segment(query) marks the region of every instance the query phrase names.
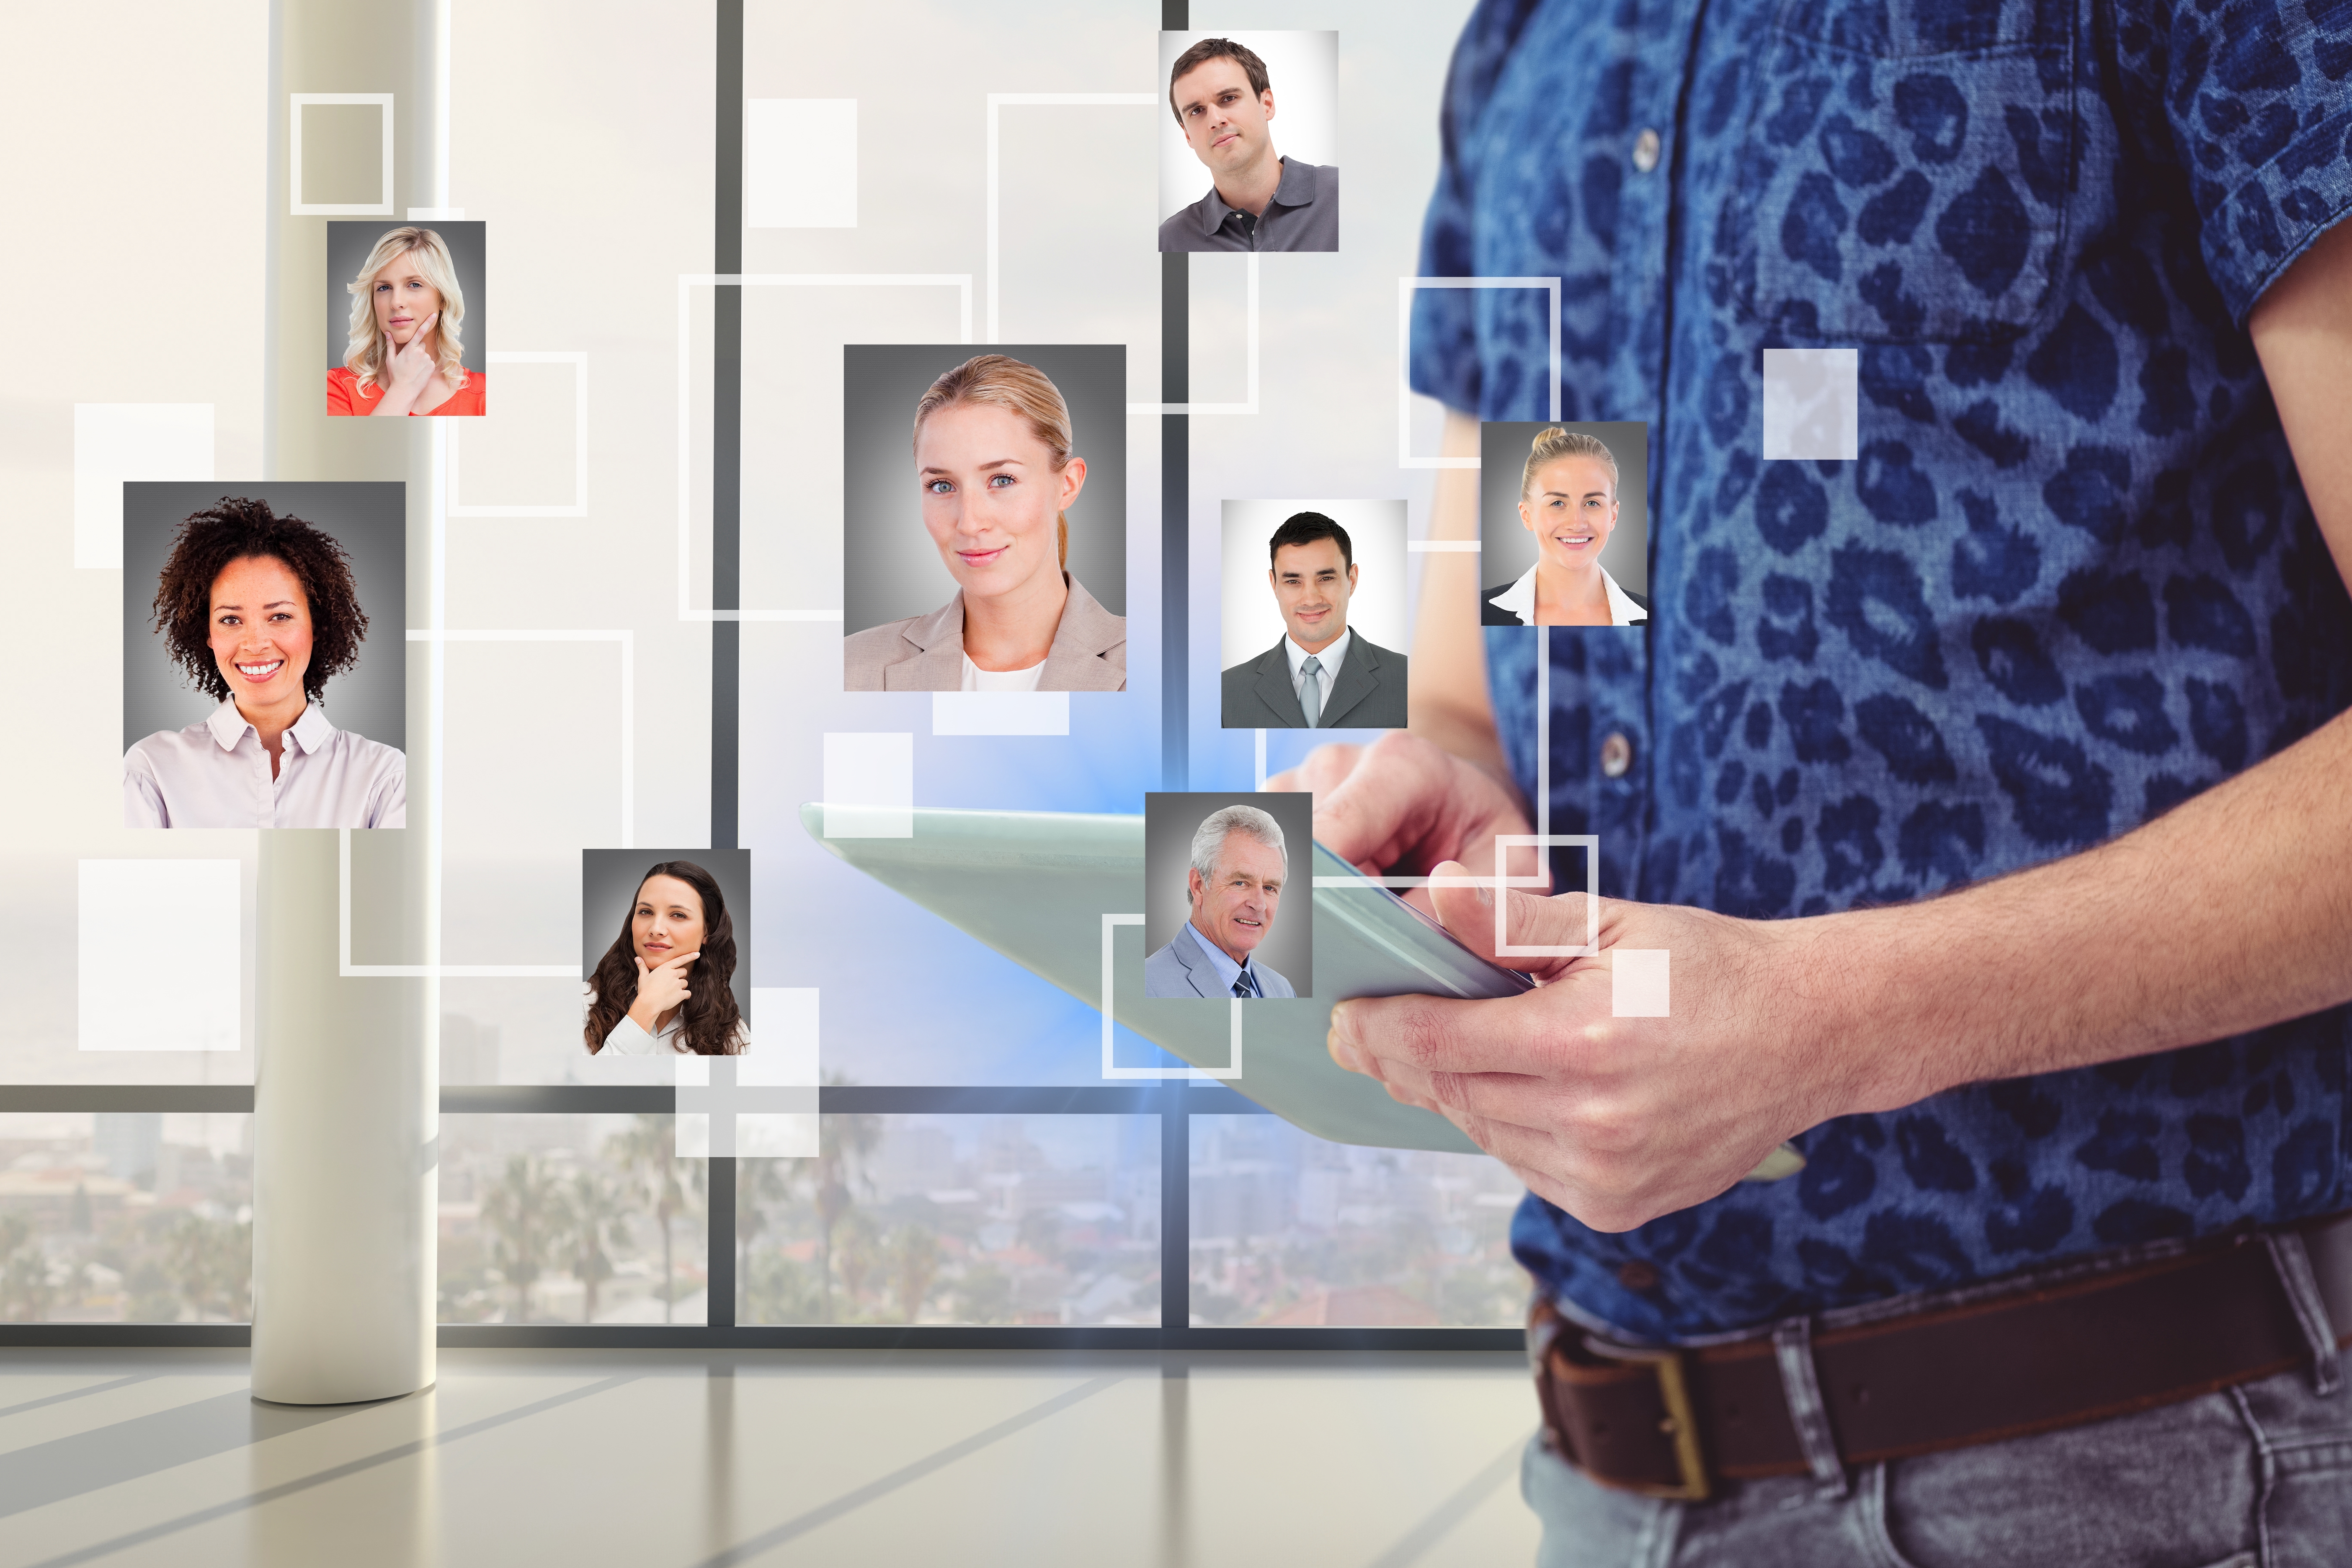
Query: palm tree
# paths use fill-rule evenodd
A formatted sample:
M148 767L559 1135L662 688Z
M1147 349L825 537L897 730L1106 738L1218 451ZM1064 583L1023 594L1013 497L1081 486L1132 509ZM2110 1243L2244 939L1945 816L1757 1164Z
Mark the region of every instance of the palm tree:
M817 1216L819 1227L818 1264L822 1294L822 1320L833 1321L833 1237L835 1229L854 1205L854 1187L871 1187L866 1164L881 1138L881 1117L864 1113L835 1113L820 1117L821 1142L815 1175ZM827 1075L829 1083L839 1084L848 1081L841 1074Z
M849 1211L844 1215L837 1262L847 1297L847 1308L853 1316L858 1312L866 1292L867 1281L885 1263L873 1221L862 1211Z
M904 1321L912 1325L928 1297L940 1268L940 1251L936 1236L928 1226L911 1224L902 1226L893 1237L889 1254L895 1269L895 1283Z
M493 1234L493 1259L505 1279L516 1289L516 1321L530 1321L529 1295L562 1223L556 1209L562 1199L554 1177L533 1154L520 1153L510 1156L503 1174L482 1201L481 1218Z
M594 1321L600 1284L615 1270L608 1248L625 1247L629 1240L629 1219L634 1211L624 1185L592 1169L577 1172L558 1196L558 1249L567 1258L569 1269L584 1286L583 1323Z
M797 1265L764 1276L755 1273L753 1243L768 1224L766 1205L787 1205L813 1179L812 1162L803 1159L759 1158L739 1160L737 1166L736 1244L739 1278L743 1292L746 1322L800 1321L801 1316L782 1317L767 1315L769 1309L783 1310L784 1300L800 1293ZM781 1286L787 1274L796 1279L790 1289ZM775 1288L761 1287L760 1279L767 1278Z
M37 1322L44 1321L53 1296L47 1258L38 1247L25 1247L12 1252L0 1270L0 1309L10 1321Z
M662 1237L662 1298L666 1324L672 1321L675 1293L672 1221L691 1207L689 1188L698 1191L707 1179L708 1161L680 1161L675 1154L675 1117L657 1114L639 1114L633 1127L609 1140L604 1153L632 1173L652 1206ZM680 1166L688 1167L682 1181Z
M193 1211L180 1214L165 1236L166 1269L199 1323L215 1314L232 1320L246 1316L245 1306L251 1273L250 1226L226 1219L209 1219Z

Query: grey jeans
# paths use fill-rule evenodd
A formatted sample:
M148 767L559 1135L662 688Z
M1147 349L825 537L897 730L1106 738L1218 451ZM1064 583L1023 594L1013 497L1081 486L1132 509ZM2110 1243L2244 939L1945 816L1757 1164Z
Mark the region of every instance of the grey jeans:
M1538 1568L2342 1568L2352 1562L2352 1386L2320 1396L2306 1368L2157 1409L2092 1425L1850 1470L1843 1490L1804 1476L1722 1484L1714 1498L1697 1504L1654 1500L1605 1488L1583 1477L1534 1439L1523 1458L1522 1492L1543 1523Z

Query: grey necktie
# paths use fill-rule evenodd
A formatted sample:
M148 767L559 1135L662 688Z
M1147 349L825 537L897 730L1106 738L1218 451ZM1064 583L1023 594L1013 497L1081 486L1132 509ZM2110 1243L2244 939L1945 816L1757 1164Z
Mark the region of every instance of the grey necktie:
M1300 696L1302 708L1308 727L1318 727L1322 702L1320 675L1322 668L1318 658L1311 655L1304 662L1302 668L1303 679Z

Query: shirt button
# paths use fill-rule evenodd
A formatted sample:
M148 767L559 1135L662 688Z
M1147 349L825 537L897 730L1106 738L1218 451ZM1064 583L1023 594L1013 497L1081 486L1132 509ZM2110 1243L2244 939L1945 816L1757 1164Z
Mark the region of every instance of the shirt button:
M1654 129L1645 127L1639 132L1633 149L1632 161L1637 172L1645 174L1652 172L1659 162L1662 143L1659 134Z
M1622 1264L1617 1270L1617 1278L1621 1285L1629 1290L1646 1291L1659 1284L1660 1276L1654 1267L1646 1261L1636 1259Z
M1600 764L1604 776L1613 780L1622 777L1629 771L1633 758L1633 746L1628 737L1620 731L1612 731L1603 740L1600 752Z

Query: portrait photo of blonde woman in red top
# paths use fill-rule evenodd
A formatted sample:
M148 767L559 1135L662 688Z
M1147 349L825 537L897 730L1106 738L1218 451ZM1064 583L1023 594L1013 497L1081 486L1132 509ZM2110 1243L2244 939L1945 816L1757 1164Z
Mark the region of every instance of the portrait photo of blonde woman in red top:
M468 319L467 275L470 273L479 300L482 223L452 223L448 238L433 227L405 226L381 232L369 243L371 225L330 225L329 277L331 320L337 307L331 292L348 294L348 316L340 342L330 327L329 353L341 358L327 370L327 412L331 416L478 416L487 413L487 375L480 364L479 333ZM343 270L362 244L366 252L353 273ZM466 364L467 335L475 337L475 366Z

